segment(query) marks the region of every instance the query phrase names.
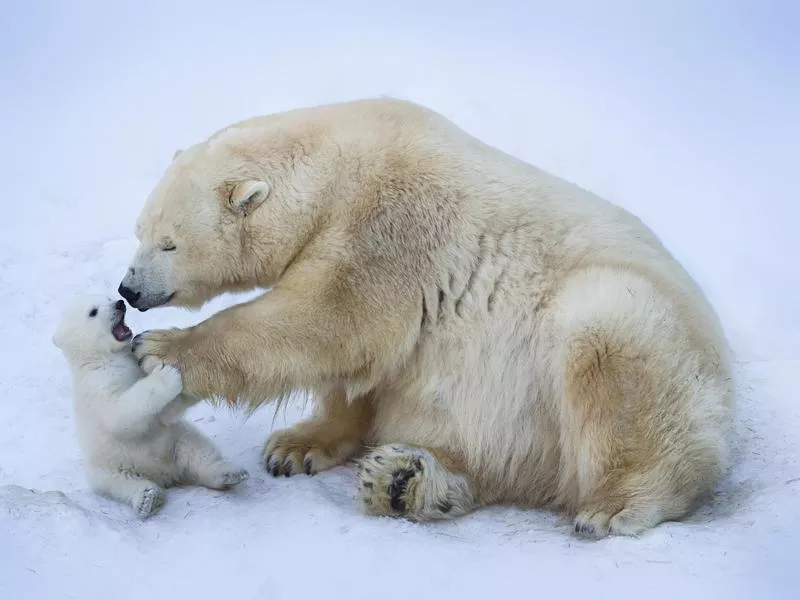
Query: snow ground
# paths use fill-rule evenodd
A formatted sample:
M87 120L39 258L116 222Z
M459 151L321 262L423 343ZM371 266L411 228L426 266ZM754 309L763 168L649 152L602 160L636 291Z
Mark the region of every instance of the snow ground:
M500 597L796 598L800 575L800 408L794 376L800 368L800 275L789 225L796 217L796 165L800 152L800 21L796 4L755 2L565 3L492 1L464 9L464 2L343 2L270 3L144 2L114 8L100 2L43 2L5 6L0 17L0 78L3 94L0 190L4 211L0 245L0 505L0 597L5 599L130 598L169 593L196 598L461 598ZM603 194L645 218L701 283L725 320L741 376L736 465L712 504L684 523L663 525L639 538L582 542L571 537L568 523L549 513L490 508L451 523L427 525L364 517L356 510L353 469L344 466L313 478L271 479L257 464L260 447L272 427L286 426L301 417L303 406L261 411L249 418L199 405L190 414L230 456L251 470L252 479L229 494L193 488L170 491L167 507L148 523L136 522L126 508L88 493L73 428L68 371L50 340L62 304L73 292L115 290L134 248L133 224L142 202L174 151L238 118L304 105L383 94L410 98L441 111L490 143ZM225 297L196 313L167 309L130 317L135 330L193 323L235 299Z

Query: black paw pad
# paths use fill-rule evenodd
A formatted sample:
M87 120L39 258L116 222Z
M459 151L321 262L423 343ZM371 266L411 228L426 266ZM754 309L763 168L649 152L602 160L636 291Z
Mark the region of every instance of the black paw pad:
M417 474L413 469L400 469L393 473L392 481L388 487L388 492L390 500L390 505L393 510L399 513L404 513L406 510L406 504L404 498L407 486L409 480Z
M453 506L450 502L446 501L445 501L438 503L437 507L442 513L446 514L450 512L452 510Z
M283 473L285 477L290 477L292 474L293 467L293 463L290 459L286 459L284 462L283 467Z

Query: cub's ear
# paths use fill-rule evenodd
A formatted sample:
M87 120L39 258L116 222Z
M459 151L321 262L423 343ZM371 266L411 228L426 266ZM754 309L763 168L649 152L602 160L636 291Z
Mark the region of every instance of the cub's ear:
M229 208L235 212L243 214L248 214L257 208L267 197L270 191L268 184L265 181L253 180L238 183L232 186L228 201Z
M172 159L174 161L176 159L182 154L183 150L179 149L177 149L174 153Z

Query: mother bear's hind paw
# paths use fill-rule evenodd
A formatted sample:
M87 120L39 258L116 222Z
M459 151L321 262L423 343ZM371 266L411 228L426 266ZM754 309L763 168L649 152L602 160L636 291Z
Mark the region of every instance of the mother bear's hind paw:
M391 444L379 447L361 459L358 473L359 497L365 512L373 515L403 517L416 521L441 520L463 515L473 508L474 502L468 479L463 475L447 471L432 453L422 448Z

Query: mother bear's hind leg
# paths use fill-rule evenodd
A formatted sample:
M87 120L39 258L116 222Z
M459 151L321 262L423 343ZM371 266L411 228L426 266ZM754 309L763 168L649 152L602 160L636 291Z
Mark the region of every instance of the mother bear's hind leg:
M728 398L725 370L713 346L681 319L674 303L643 278L624 272L596 269L577 275L560 299L563 348L562 394L560 411L565 480L578 483L571 503L575 510L574 532L581 537L599 538L608 535L636 535L660 523L685 517L710 491L723 471Z

